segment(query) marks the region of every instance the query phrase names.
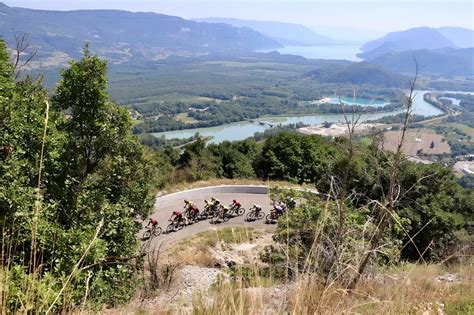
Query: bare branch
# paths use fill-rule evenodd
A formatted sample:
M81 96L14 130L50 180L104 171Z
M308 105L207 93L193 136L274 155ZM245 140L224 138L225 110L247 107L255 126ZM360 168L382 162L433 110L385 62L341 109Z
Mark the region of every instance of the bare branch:
M15 46L13 54L12 63L14 70L14 78L18 79L21 74L22 70L35 58L38 52L37 48L32 46L29 41L29 35L25 33L20 34L18 33L14 33ZM27 55L26 59L22 59L24 55Z

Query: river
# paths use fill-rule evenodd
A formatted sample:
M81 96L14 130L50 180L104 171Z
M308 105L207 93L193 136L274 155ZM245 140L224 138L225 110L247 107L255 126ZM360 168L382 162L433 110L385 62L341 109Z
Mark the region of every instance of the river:
M227 140L230 141L242 140L252 136L257 132L262 132L266 129L271 128L267 125L263 126L255 123L245 121L213 127L191 129L154 133L153 135L159 137L164 137L168 139L175 138L183 139L191 137L198 132L201 136L212 137L211 143L219 143ZM282 116L262 117L254 121L265 122L273 124L289 125L287 124L302 122L306 124L320 124L326 121L333 122L343 121L343 115L339 114L314 114L316 115L294 116ZM427 117L442 114L441 110L423 100L423 94L431 91L416 91L416 96L414 100L413 113L426 116ZM371 120L396 114L402 112L400 109L399 111L365 114L361 116L361 121Z

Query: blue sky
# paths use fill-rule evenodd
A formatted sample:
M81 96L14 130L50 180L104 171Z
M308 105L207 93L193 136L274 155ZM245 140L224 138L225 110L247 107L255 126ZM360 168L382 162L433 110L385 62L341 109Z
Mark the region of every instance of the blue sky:
M457 26L474 28L473 0L341 0L0 0L10 6L16 6L40 9L68 10L75 9L119 9L133 11L148 11L180 16L186 18L215 17L230 17L257 20L270 20L292 22L304 24L324 34L336 37L359 39L379 36L391 31L405 29L418 26Z

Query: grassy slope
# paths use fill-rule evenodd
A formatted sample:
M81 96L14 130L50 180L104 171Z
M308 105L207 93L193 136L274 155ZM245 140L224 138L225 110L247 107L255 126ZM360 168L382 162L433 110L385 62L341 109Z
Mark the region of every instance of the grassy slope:
M192 314L276 314L280 313L309 314L449 314L472 314L474 310L474 261L472 258L459 263L449 265L437 264L415 264L409 263L373 270L373 277L362 281L354 291L350 292L340 285L332 283L325 287L320 286L320 281L309 274L301 274L291 283L277 282L262 273L258 265L240 265L236 270L220 269L232 275L234 281L217 282L208 292L196 292L192 301L183 301L165 305L175 310L180 309ZM251 244L258 243L270 232L251 228L225 228L200 233L177 244L161 253L161 266L167 270L187 265L206 267L213 267L216 261L214 255L216 251L231 251L236 244ZM163 304L156 304L157 298L152 296L148 303L138 305L133 302L119 309L108 310L115 314L129 314L134 313L155 314L158 308L166 313L176 313L176 311L165 311ZM158 292L158 301L160 295L166 292Z

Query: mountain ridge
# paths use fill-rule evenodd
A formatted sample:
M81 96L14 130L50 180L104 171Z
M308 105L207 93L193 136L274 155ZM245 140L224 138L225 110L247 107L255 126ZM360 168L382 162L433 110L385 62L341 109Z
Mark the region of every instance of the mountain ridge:
M455 47L454 43L442 35L435 29L427 27L416 27L418 28L413 28L403 31L391 32L381 38L368 42L361 46L362 53L358 56L367 59L371 59L390 52L397 52L420 49L434 49L451 47Z
M64 54L71 58L77 58L80 54L85 43L89 42L93 51L113 62L125 62L131 59L163 59L170 55L188 55L222 51L249 51L258 49L277 48L281 46L278 42L251 29L239 28L221 24L200 23L173 16L150 12L132 12L120 10L84 10L62 11L40 10L10 7L0 2L0 35L4 37L10 45L13 44L12 28L18 33L28 33L31 44L39 48L40 53L38 57L44 59L50 58L55 54Z
M474 48L469 48L456 49L450 48L431 50L426 49L405 51L401 52L393 52L371 59L370 63L375 64L400 73L412 73L415 68L415 59L418 64L421 73L435 75L462 76L474 76Z
M248 27L278 41L281 45L295 45L306 46L330 44L338 43L338 41L317 33L311 29L303 25L295 23L272 21L244 20L242 19L230 18L211 17L207 18L203 18L191 19L198 22L222 23L231 25L237 27Z
M381 56L387 53L425 49L462 48L474 47L474 30L457 27L442 27L438 28L422 27L417 27L401 31L391 32L380 38L367 42L361 46L362 51L358 56L367 60L373 59Z

